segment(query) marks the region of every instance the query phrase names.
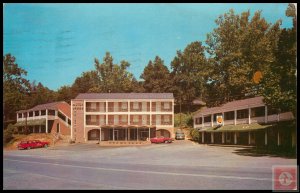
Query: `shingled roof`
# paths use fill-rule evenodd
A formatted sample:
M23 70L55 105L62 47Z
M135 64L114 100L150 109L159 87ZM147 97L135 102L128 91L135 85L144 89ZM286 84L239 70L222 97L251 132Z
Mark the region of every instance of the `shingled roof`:
M56 110L58 109L57 105L62 103L66 103L67 104L65 101L61 101L59 102L55 102L43 104L38 105L30 109L17 111L17 113L19 113L31 111L46 110L44 109Z
M174 93L81 93L74 99L174 99L173 94Z
M207 108L203 108L196 113L195 116L213 114L218 113L225 112L242 109L248 108L252 108L256 107L263 106L265 105L263 101L263 97L262 96L258 96L258 97L251 98L240 100L238 100L226 103L218 107Z

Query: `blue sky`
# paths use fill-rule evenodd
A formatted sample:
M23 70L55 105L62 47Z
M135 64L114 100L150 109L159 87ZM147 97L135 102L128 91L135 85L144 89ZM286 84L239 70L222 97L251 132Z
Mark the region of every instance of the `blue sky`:
M64 85L71 85L82 72L94 69L94 59L98 58L101 62L107 50L111 53L116 64L125 59L132 65L128 69L138 80L149 60L154 60L155 56L159 55L170 70L170 63L175 56L177 50L182 50L190 43L194 41L205 42L207 33L211 33L216 26L215 21L219 15L223 14L233 8L237 14L249 10L252 18L255 11L262 10L262 15L269 23L275 23L278 19L282 20L282 28L292 28L292 19L284 16L288 3L248 4L240 4L222 3L216 4L210 3L202 4L167 4L163 3L141 4L35 4L5 4L4 9L4 54L9 53L16 57L18 65L27 71L27 79L41 83L51 89L56 90Z

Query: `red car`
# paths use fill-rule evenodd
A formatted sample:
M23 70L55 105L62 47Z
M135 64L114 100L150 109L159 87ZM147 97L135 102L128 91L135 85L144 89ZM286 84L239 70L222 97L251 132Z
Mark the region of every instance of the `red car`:
M155 137L150 139L151 143L170 143L174 140L172 138L161 136L157 137Z
M30 140L26 141L22 141L18 144L17 148L18 146L18 149L27 149L36 148L45 147L45 148L49 146L49 142L46 142L38 140Z

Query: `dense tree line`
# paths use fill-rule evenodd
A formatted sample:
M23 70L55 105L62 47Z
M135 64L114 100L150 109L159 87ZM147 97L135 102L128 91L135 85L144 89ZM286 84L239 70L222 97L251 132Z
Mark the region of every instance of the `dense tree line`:
M56 101L64 101L69 102L80 93L93 92L171 92L175 94L176 104L181 103L187 111L191 110L193 100L199 99L205 102L207 106L213 106L234 100L247 98L260 95L264 96L265 102L279 110L289 110L296 113L296 17L294 4L290 4L286 11L286 15L293 18L293 29L282 29L280 20L272 24L261 17L261 11L256 11L251 19L249 11L236 15L233 9L215 19L217 26L211 33L207 34L206 45L199 41L191 42L183 51L179 50L170 64L171 70L165 65L163 59L158 56L149 61L140 77L140 82L127 70L131 63L124 60L117 64L113 63L113 58L108 51L102 61L95 57L94 63L95 69L90 71L84 72L77 78L71 86L62 86L56 91L52 91L40 83L31 82L26 79L26 70L20 68L16 62L16 58L9 54L3 56L3 91L4 99L3 104L5 121L14 120L16 110L30 108L38 104ZM261 72L262 76L259 82L253 81L253 77L256 72Z

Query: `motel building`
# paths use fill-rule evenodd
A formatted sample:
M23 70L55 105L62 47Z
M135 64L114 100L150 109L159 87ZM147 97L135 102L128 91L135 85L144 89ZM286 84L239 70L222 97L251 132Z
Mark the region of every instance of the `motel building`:
M263 101L263 97L257 97L229 102L218 107L200 109L193 117L194 123L194 128L199 130L200 134L199 142L207 144L235 144L246 145L269 146L277 147L283 145L286 147L295 147L296 143L296 128L287 127L290 123L294 118L292 112L283 112L277 113L277 111L266 106Z
M30 133L51 133L53 134L58 133L64 135L71 135L71 112L70 105L65 102L54 102L50 103L38 105L30 109L17 111L17 122L14 126L18 128L18 133L24 133L25 128L27 127Z
M75 99L71 100L71 116L72 121L71 132L71 139L76 142L85 143L89 142L94 143L98 143L103 146L108 145L139 145L151 143L149 139L158 136L175 137L174 130L174 100L173 93L83 93L78 95Z

